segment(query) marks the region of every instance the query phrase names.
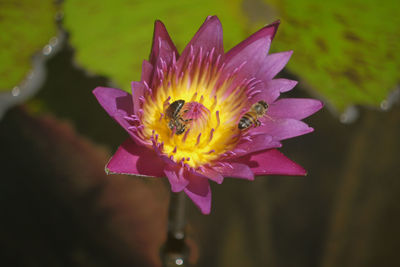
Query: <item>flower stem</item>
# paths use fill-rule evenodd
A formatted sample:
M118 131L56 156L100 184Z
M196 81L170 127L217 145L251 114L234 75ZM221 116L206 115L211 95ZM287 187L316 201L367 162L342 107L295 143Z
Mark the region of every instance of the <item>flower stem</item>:
M185 196L184 192L176 193L171 193L168 223L168 231L167 240L162 250L162 259L164 267L181 266L188 266L187 260L188 252L188 248L185 243L185 227L186 223L185 216Z

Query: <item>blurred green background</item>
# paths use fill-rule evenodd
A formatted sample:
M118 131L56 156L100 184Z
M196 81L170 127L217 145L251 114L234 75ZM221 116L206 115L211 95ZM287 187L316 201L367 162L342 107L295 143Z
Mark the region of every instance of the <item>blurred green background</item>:
M283 97L314 97L324 101L327 107L306 121L316 129L314 133L284 142L283 152L310 171L307 177L270 176L257 178L254 183L227 178L222 185L213 185L213 206L211 215L203 216L190 202L188 206L188 244L191 249L190 260L195 266L319 266L323 267L350 266L399 266L400 262L397 254L400 246L400 106L398 102L400 78L400 4L393 0L346 0L328 1L306 0L217 0L189 1L67 0L63 1L43 0L0 0L0 113L5 111L0 121L0 203L1 215L0 226L1 266L160 266L159 250L166 238L169 186L164 179L139 179L121 175L105 176L104 166L112 153L127 135L100 107L91 92L97 86L113 86L129 91L130 81L139 79L142 60L147 59L150 50L154 20L162 19L180 52L208 15L218 15L224 27L224 43L227 50L262 26L280 18L281 24L272 46L272 51L295 50L292 59L280 76L300 80L299 85Z

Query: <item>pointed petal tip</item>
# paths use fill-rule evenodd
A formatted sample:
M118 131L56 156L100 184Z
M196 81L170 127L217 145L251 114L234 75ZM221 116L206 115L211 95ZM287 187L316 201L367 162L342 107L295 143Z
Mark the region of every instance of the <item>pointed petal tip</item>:
M211 15L207 16L207 17L205 21L212 20L210 19L215 19L219 20L217 16L215 15Z
M209 215L211 212L211 208L207 210L201 210L202 214L205 215Z
M194 194L187 188L185 188L184 191L187 196L192 200L196 207L200 210L202 214L207 215L209 215L211 211L211 195L210 195L208 200L204 200L197 198L195 194Z
M309 174L308 173L307 170L302 167L303 166L298 165L298 169L299 169L297 173L293 174L289 174L292 176L305 177Z
M102 87L96 87L96 88L92 90L92 92L95 96L97 92L98 94L99 89L100 91Z
M107 91L112 90L120 90L118 89L117 89L105 87L97 86L99 87L97 87L91 92L97 97L101 95Z
M281 23L280 19L278 19L276 20L269 25L275 25L275 24L279 25Z
M285 66L290 59L293 54L294 50L287 50L289 51L284 51L275 53L275 54L280 56L280 58L284 60L285 62L286 60Z
M272 28L274 28L273 32L271 36L271 40L273 40L275 36L279 26L281 22L279 19L265 26L263 29Z
M212 199L211 188L209 182L209 180L204 177L193 174L192 173L188 179L190 182L184 189L185 194L187 195L200 210L203 214L209 214L211 210L211 197Z
M154 25L157 26L164 26L163 22L161 20L157 19L156 21L155 19Z
M249 182L250 181L254 181L255 179L255 175L253 174L252 176L248 177Z
M156 21L155 19L154 26L154 34L157 30L158 33L163 33L166 32L166 28L164 23L161 20L157 19ZM152 36L155 37L157 36ZM161 32L160 31L161 29Z
M270 87L274 87L278 88L280 93L284 93L292 90L298 83L298 81L284 78L278 78L269 81L268 84Z
M274 175L297 176L303 176L307 175L307 172L302 166L288 158L282 153L276 149L272 149L263 152L252 155L250 165L252 170L257 176L264 175Z
M283 93L287 92L291 90L296 86L297 86L298 82L299 81L293 80L285 79L287 82L287 84L282 85L279 91L282 93Z
M219 16L213 15L212 16L208 16L205 21L206 22L207 20L207 22L212 20L219 24L222 28L222 25L218 17Z

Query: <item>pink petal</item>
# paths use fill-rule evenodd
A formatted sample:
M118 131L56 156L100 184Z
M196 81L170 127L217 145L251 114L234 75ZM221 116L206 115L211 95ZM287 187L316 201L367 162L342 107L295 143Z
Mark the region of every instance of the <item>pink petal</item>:
M233 57L234 57L239 53L246 47L252 43L260 39L268 39L272 41L274 37L278 27L280 23L280 21L278 20L267 26L261 29L234 47L229 51L228 51L226 55L226 59L229 60Z
M168 64L172 61L173 55L175 52L175 56L178 57L178 53L175 46L170 37L164 25L160 20L155 21L153 40L152 49L150 57L150 63L155 67L160 67L161 61L162 60Z
M137 115L141 107L141 104L139 100L142 95L143 97L146 86L141 82L137 82L135 81L131 83L132 90L133 104L134 114Z
M119 123L126 131L130 132L127 128L131 126L128 121L123 118L127 116L133 114L133 109L132 96L128 93L122 90L118 89L103 87L98 87L93 90L93 93L101 105L111 117Z
M142 67L141 81L143 81L147 83L147 84L151 84L151 77L153 73L153 65L149 62L147 60L143 60Z
M272 136L273 140L279 141L306 134L312 132L313 128L309 127L306 123L295 119L282 119L266 118L262 126L255 128L251 130L251 134L266 134Z
M257 135L249 136L250 140L239 143L233 151L233 152L237 154L235 156L237 157L263 150L274 148L281 147L281 143L278 141L274 140L272 136L265 134L259 134Z
M270 105L268 111L268 115L274 118L291 118L299 120L303 119L313 114L319 110L323 107L323 103L321 101L313 99L301 99L289 98L285 98L277 101Z
M272 40L268 37L258 39L244 47L237 53L233 56L225 60L226 65L224 69L224 75L220 78L225 79L227 75L235 71L235 69L239 68L239 71L236 75L236 83L232 86L236 87L235 86L246 78L248 79L254 77L256 73L260 70L267 55L270 45L271 41Z
M204 178L192 173L187 179L190 181L188 186L184 189L184 191L188 196L195 204L200 209L203 214L209 214L211 210L211 189L209 184L208 179Z
M284 52L281 52L268 55L265 59L262 66L257 74L257 78L264 81L270 80L282 70L285 66L289 60L293 52L294 51L288 51Z
M227 166L222 166L214 167L215 170L221 173L224 177L237 178L245 179L250 180L254 180L254 175L252 171L246 164L238 163L229 163L229 165Z
M178 65L178 71L187 63L191 55L197 55L201 48L204 55L214 49L214 55L224 55L223 44L223 39L222 26L219 20L216 16L209 16L202 25L192 39L185 48L182 53L177 63Z
M221 184L223 181L224 177L218 172L212 169L205 167L201 170L196 171L201 175L202 175L206 178L211 180L219 184Z
M307 173L305 169L285 156L276 149L272 149L257 154L253 154L250 161L249 165L251 169L255 175L268 175L272 174L279 175L292 175L305 176Z
M143 176L162 177L164 176L163 170L164 166L164 162L151 150L145 147L137 145L132 139L128 138L118 149L108 163L106 167L106 171L110 173L127 174L139 176Z
M261 91L251 99L252 103L258 102L259 100L263 100L267 102L268 103L272 103L279 97L281 93L289 91L294 88L297 84L297 81L280 78L276 79L264 81L257 85L255 90Z
M185 170L182 168L176 165L171 165L167 164L164 170L164 172L168 179L171 185L171 190L174 192L179 192L183 190L189 183L189 182L185 177Z

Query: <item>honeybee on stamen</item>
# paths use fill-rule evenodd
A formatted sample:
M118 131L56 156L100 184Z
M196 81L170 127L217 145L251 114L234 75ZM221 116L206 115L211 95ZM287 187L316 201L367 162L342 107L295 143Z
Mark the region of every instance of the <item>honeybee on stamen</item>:
M179 135L185 132L187 126L191 120L192 119L183 119L182 114L183 113L187 112L188 111L184 108L185 104L185 100L177 100L168 106L168 107L165 112L165 118L168 122L168 128L172 130L176 129L175 130L175 135Z
M251 127L257 127L261 125L261 122L258 120L261 118L265 115L268 109L268 104L264 101L262 100L252 105L248 112L247 112L241 117L239 122L238 125L238 129L241 130L245 130Z

